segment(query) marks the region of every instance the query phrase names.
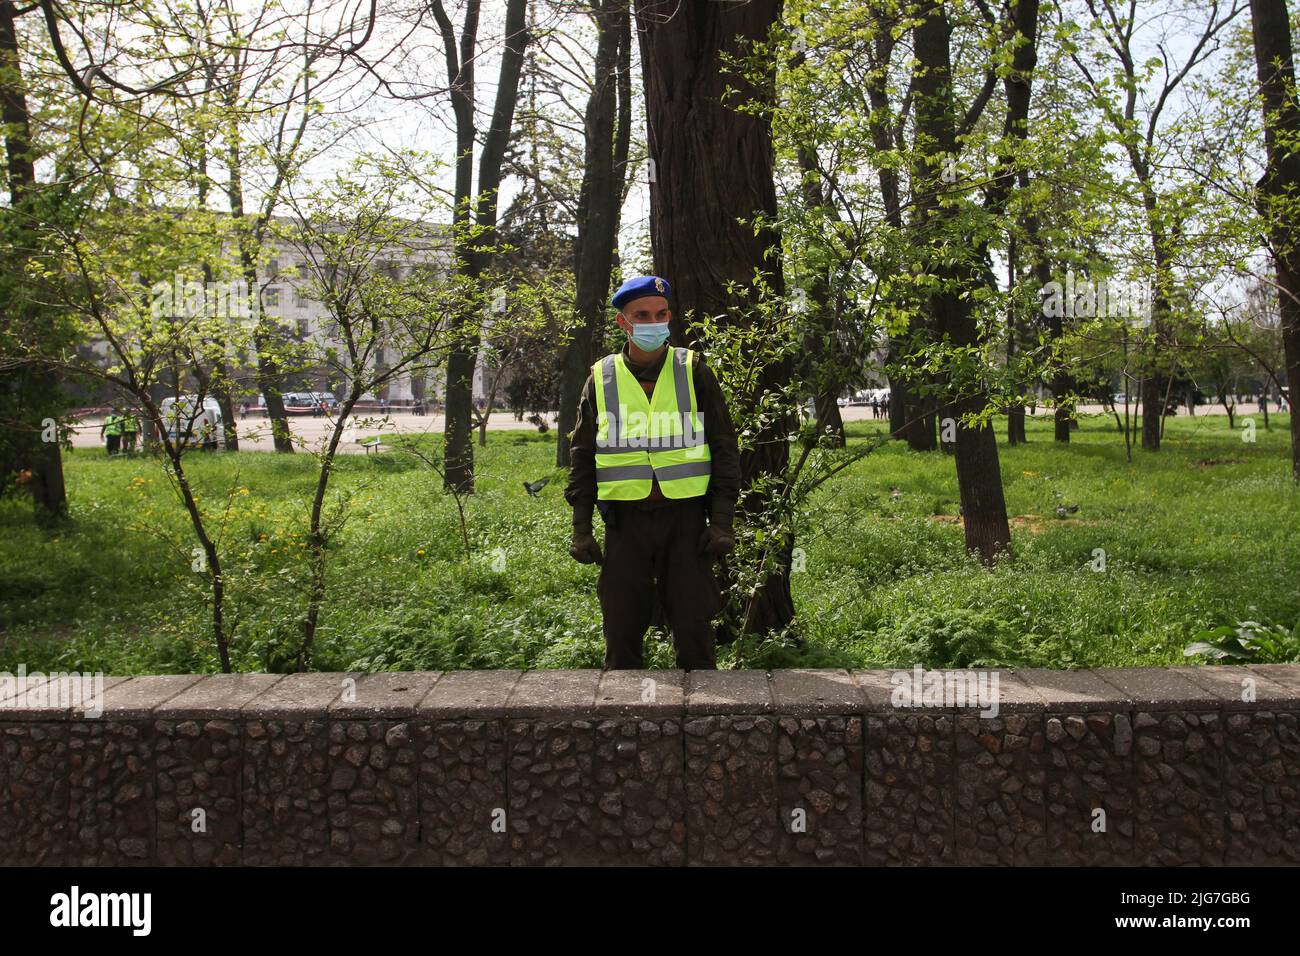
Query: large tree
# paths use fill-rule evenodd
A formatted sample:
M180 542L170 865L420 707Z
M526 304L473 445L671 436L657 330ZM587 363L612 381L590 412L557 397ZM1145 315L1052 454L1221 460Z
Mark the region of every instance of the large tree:
M961 259L948 251L956 234L968 232L973 211L947 197L953 190L951 167L959 153L959 131L972 127L989 98L983 90L965 111L959 110L954 93L950 44L952 28L944 2L922 4L914 23L916 142L913 171L917 247L926 250L929 324L935 343L954 350L941 375L943 413L954 417L956 466L967 548L987 562L1009 546L1010 536L995 434L981 416L988 401L978 368L964 357L982 347L974 291L995 284L988 267L989 239L978 242L970 255ZM984 212L992 214L995 224L1002 218L1023 160L1020 150L1027 132L1030 86L1034 66L1038 5L1036 0L1019 0L1011 10L1011 35L1015 42L1010 70L1005 73L1006 113L999 158L985 193Z
M0 322L5 323L0 343L11 337L19 353L38 358L50 345L51 318L24 294L23 263L33 253L41 206L47 204L56 194L40 195L35 174L36 153L32 137L31 119L20 51L17 22L20 12L13 0L0 0L0 118L4 122L5 155L9 194L5 234L11 260L4 267L11 273L0 286ZM67 503L59 443L52 440L43 421L57 392L58 378L38 361L35 365L19 364L0 377L4 398L0 412L13 414L15 421L0 421L0 489L7 482L9 467L28 467L38 523L54 525L67 517Z
M1300 482L1300 415L1295 411L1300 381L1300 248L1297 244L1295 218L1300 188L1300 107L1297 103L1290 24L1286 0L1251 0L1252 28L1258 75L1263 104L1266 157L1266 170L1258 185L1259 207L1268 224L1268 239L1275 263L1289 395L1293 477Z
M636 7L645 94L650 169L651 239L655 271L672 282L675 309L672 333L676 342L694 344L686 325L687 317L712 317L721 324L755 324L763 313L756 305L755 272L763 272L767 295L784 296L779 233L769 225L777 210L771 125L764 110L745 110L747 101L770 102L772 83L752 82L726 67L727 58L747 56L753 42L764 42L782 14L782 0L754 0L741 4L712 3L705 0L641 0ZM749 416L765 393L779 390L789 378L789 362L772 362L757 371L751 400L732 408L733 417L754 426L755 432L741 450L742 488L773 487L761 479L784 476L789 462L789 422L777 417L753 421ZM748 602L738 622L743 632L767 632L782 629L795 616L788 575L793 544L788 540L780 547L775 569ZM765 509L767 493L742 494L741 513ZM754 226L757 217L766 218L768 225Z
M597 31L594 78L585 114L585 159L578 207L575 281L578 324L566 346L562 369L557 445L557 466L569 466L569 437L575 426L578 402L594 353L597 335L602 320L608 315L606 301L614 261L630 138L631 105L630 52L630 19L625 0L589 0Z
M1172 370L1170 363L1180 333L1178 259L1186 250L1184 222L1192 212L1189 191L1180 187L1177 169L1170 169L1166 159L1178 136L1189 130L1197 137L1206 135L1186 116L1174 117L1173 105L1185 99L1183 89L1195 69L1216 53L1224 32L1244 7L1242 0L1210 0L1201 8L1165 10L1166 16L1140 17L1138 0L1084 0L1092 34L1103 41L1099 51L1090 58L1083 49L1072 55L1099 110L1112 129L1130 168L1139 200L1154 282L1149 333L1139 341L1143 371L1141 393L1143 449L1159 451L1164 407ZM1143 56L1153 44L1159 56Z
M496 251L496 233L503 162L514 118L525 51L531 37L526 25L527 0L508 0L495 102L479 160L477 189L473 185L476 99L475 76L480 0L468 1L459 39L441 0L431 0L429 6L440 32L455 123L456 139L455 210L453 218L454 273L463 280L465 293L457 320L459 335L447 362L445 442L443 475L446 488L468 493L474 489L473 462L473 379L481 338L479 286L491 267Z

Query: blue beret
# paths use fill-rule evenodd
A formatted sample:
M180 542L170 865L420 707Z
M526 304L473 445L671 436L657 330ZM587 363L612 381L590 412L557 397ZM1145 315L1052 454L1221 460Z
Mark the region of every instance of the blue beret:
M627 279L619 288L611 299L611 305L615 308L621 309L624 304L635 299L648 296L669 296L671 291L668 281L656 276L638 276Z

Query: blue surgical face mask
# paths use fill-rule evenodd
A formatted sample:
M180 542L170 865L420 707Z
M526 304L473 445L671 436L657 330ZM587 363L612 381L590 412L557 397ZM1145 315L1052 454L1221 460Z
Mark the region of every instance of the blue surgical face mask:
M669 322L632 324L631 341L644 352L653 352L659 349L669 338Z

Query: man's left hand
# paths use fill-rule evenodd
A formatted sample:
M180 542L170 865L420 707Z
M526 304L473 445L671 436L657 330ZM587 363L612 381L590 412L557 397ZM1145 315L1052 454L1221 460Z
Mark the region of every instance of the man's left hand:
M709 525L701 535L698 544L698 549L714 557L721 557L731 552L735 546L735 538L733 533L730 529L715 525Z

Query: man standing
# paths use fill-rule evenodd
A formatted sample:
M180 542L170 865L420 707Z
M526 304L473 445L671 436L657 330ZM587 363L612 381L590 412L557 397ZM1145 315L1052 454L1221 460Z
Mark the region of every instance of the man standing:
M123 427L122 416L118 407L114 406L112 410L105 418L100 431L101 438L105 438L107 455L112 456L118 453L120 446Z
M121 437L121 447L123 452L129 455L134 454L138 430L139 430L138 421L134 409L129 409L120 417Z
M723 607L723 596L712 563L735 547L732 525L739 488L739 453L735 432L718 382L697 351L669 346L669 284L657 276L639 276L624 282L611 300L618 324L629 336L622 351L597 360L583 390L571 444L571 472L565 495L573 510L573 536L569 554L581 563L601 563L597 589L602 609L606 669L634 669L643 667L643 642L657 595L672 633L678 668L716 669L716 647L711 618ZM592 533L593 508L598 507L606 526L604 554Z

